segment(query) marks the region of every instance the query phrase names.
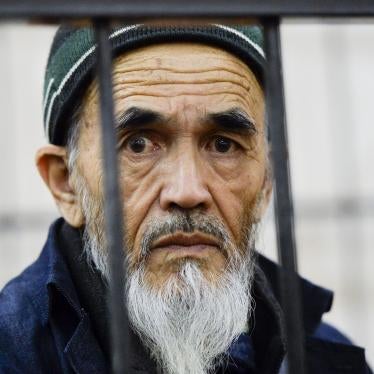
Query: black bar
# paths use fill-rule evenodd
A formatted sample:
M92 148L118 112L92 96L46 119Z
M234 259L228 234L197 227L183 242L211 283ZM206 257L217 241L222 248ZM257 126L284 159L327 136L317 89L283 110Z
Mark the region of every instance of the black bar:
M179 17L183 18L220 17L224 18L231 17L319 17L374 16L374 0L229 0L191 0L187 1L167 0L67 0L0 0L0 18L43 18L47 19L104 17L109 18L121 18L134 21L155 18Z
M105 202L105 227L108 246L110 267L110 289L108 303L110 315L112 366L112 372L120 374L129 373L127 365L128 361L129 334L128 319L125 304L125 290L127 266L123 250L125 242L123 226L123 212L120 194L117 152L117 144L114 129L114 112L112 92L112 72L111 49L109 42L109 28L107 22L95 22L95 33L98 46L98 70L100 101L101 124L102 132L103 177Z
M305 343L302 319L300 294L297 271L296 246L294 232L293 207L290 178L288 146L282 68L279 23L279 18L265 20L265 48L267 59L267 69L265 81L267 114L271 143L271 154L275 184L275 210L278 253L278 257L283 269L280 273L280 280L281 300L285 323L288 369L289 374L302 374L306 372L305 366L304 347Z

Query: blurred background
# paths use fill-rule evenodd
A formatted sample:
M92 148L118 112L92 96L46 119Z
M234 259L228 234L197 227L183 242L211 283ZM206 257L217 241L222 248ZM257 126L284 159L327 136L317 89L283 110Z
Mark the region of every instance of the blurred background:
M294 195L296 232L299 270L308 279L336 292L333 310L324 318L339 328L359 345L366 347L368 361L374 366L374 200L374 22L370 20L323 20L285 20L281 28L291 164L292 184ZM45 142L42 123L42 97L43 75L49 48L56 27L50 26L32 26L20 23L2 23L0 27L0 177L0 288L37 258L45 241L49 225L59 214L34 165L35 150ZM276 250L273 217L273 211L270 207L263 224L257 249L276 260Z

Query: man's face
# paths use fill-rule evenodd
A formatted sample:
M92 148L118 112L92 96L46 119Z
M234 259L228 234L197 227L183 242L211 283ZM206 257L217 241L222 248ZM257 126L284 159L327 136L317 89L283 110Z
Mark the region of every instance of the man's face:
M251 70L240 60L227 52L203 45L185 43L157 45L140 49L118 57L114 63L113 86L117 127L120 176L126 221L127 244L131 268L135 269L141 262L145 266L147 283L160 288L188 259L196 263L206 277L214 281L224 271L234 251L247 251L245 244L248 226L259 219L267 175L267 152L264 131L264 105L263 92ZM97 86L93 83L84 98L79 143L78 169L91 196L99 202L102 197L102 182L101 149ZM171 217L177 217L170 229L165 229ZM228 241L235 245L223 246L221 241Z

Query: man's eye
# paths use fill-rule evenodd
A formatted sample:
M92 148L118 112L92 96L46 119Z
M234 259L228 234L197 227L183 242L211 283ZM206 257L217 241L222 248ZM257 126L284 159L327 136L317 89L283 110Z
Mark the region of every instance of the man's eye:
M223 137L217 137L214 141L214 147L213 145L214 151L221 153L226 153L233 149L234 147L234 142L231 140L227 138Z
M127 147L131 152L138 153L143 153L151 151L155 149L156 145L151 142L147 137L143 136L134 136L129 139L127 143Z

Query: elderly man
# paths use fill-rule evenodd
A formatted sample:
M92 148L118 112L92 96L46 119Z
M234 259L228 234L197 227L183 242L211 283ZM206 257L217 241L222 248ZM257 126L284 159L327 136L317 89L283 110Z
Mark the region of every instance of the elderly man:
M114 30L110 37L114 55L113 79L117 143L126 228L124 250L129 262L128 288L119 303L126 301L131 325L130 367L132 373L198 374L209 373L280 373L287 366L281 310L278 303L277 266L254 252L256 228L268 203L271 192L271 175L264 115L264 95L262 81L264 59L261 30L257 27L234 28L216 25L207 27L163 27L129 26ZM54 198L63 218L53 224L40 258L4 289L0 298L0 372L8 373L104 373L109 371L110 348L106 302L109 273L107 245L104 233L102 168L97 81L93 77L95 54L92 30L59 28L53 43L47 67L44 100L46 132L50 143L37 152L38 169ZM330 309L332 294L301 279L307 354L309 373L369 373L362 349L354 346L335 329L321 322L322 314Z

